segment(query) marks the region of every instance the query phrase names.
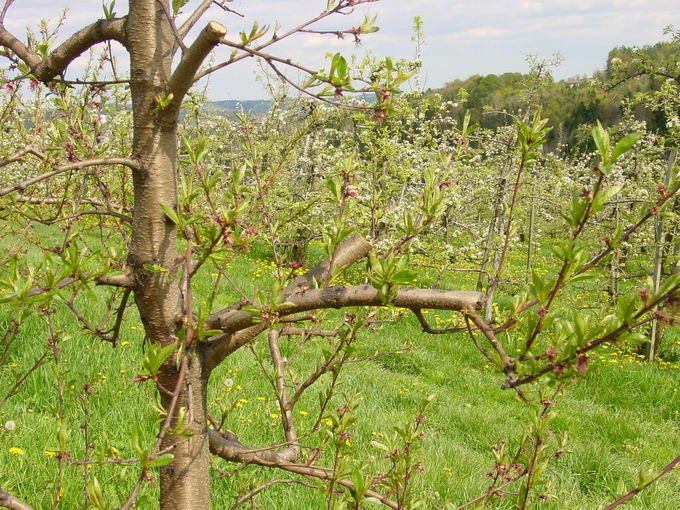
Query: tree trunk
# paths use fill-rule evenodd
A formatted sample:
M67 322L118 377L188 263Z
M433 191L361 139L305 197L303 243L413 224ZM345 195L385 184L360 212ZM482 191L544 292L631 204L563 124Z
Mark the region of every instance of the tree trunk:
M134 192L134 208L131 243L128 264L132 272L135 301L149 341L163 346L178 342L177 334L184 325L188 311L178 282L181 259L178 255L176 225L163 212L161 205L178 210L176 169L177 147L177 109L165 110L160 108L158 99L165 91L172 74L172 58L175 47L174 36L161 3L154 0L131 0L127 28L134 127L133 140L133 155L140 163L140 169L133 172ZM170 356L159 373L159 380L165 391L175 392L179 379L183 377L175 405L171 395L161 392L162 406L171 415L170 428L175 426L180 415L184 414L184 424L191 436L187 438L172 434L163 437L161 449L174 454L174 461L160 470L161 510L200 510L210 508L209 477L209 454L206 425L206 397L207 375L203 370L201 357L189 352L183 376L176 364L174 355Z
M161 491L160 506L161 510L201 510L210 508L210 479L209 474L210 458L207 422L207 386L208 376L205 372L201 356L190 354L188 359L181 389L174 409L171 427L175 426L178 414L184 410L184 426L191 435L187 437L169 434L163 438L161 450L169 450L174 456L174 462L160 468L160 487ZM175 388L179 374L175 367L174 356L170 356L170 364L165 369L161 382L167 388ZM166 410L170 409L173 396L162 394L162 404Z

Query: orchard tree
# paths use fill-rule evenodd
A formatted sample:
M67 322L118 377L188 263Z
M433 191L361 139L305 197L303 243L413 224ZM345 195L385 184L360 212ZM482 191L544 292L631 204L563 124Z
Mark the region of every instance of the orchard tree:
M479 305L480 293L396 288L389 279L396 273L388 265L380 285L328 286L334 272L367 256L371 245L355 234L337 242L328 259L280 291L270 304L241 302L196 321L191 300L191 277L198 259L192 249L193 233L178 209L178 119L183 101L195 81L224 66L256 54L272 65L290 63L265 52L271 45L305 30L314 22L337 13L345 14L358 6L375 0L351 0L329 1L320 15L283 34L266 35L255 26L236 43L224 39L228 29L216 22L208 22L189 46L183 41L214 1L202 0L181 26L174 25L179 3L165 0L130 0L127 16L102 19L77 31L51 51L44 45L26 44L0 24L0 42L7 50L5 54L26 75L55 88L73 61L96 44L117 40L128 52L133 131L131 152L118 158L96 158L63 165L2 191L16 191L64 172L104 165L117 172L116 165L131 169L134 194L128 252L123 273L98 275L97 283L121 288L132 293L155 359L164 362L149 373L159 387L165 416L158 445L149 453L144 470L151 466L161 451L171 455L172 461L160 469L161 509L198 509L210 507L209 460L211 452L229 460L270 465L289 463L295 459L298 449L294 444L278 453L253 451L232 438L208 427L205 390L212 371L228 356L271 328L279 318L316 309L382 305L388 298L394 305L419 310L427 307L473 312ZM314 73L310 76L340 94L348 85L346 65L337 57L326 75ZM229 60L201 72L206 57L218 45L230 45L236 50ZM394 81L374 89L386 102L396 86ZM184 254L177 249L180 234L186 237ZM12 2L7 0L2 13L4 19ZM282 413L291 412L281 400ZM350 29L359 38L362 28Z
M76 32L55 47L53 33L44 28L25 43L4 28L13 1L7 0L0 16L0 43L15 75L4 88L12 95L3 116L9 123L19 80L48 85L58 109L67 116L79 106L68 86L85 86L82 104L92 104L107 86L130 84L132 144L126 149L124 113L116 132L124 153L114 155L115 143L100 151L102 117L92 119L92 133L86 136L83 119L76 119L65 129L58 119L43 119L48 138L19 148L0 163L7 168L33 157L43 171L21 177L0 189L18 212L22 206L54 204L61 213L72 197L75 208L61 221L80 222L87 216L106 216L119 240L108 237L108 253L92 271L93 255L79 250L68 226L62 246L52 250L41 273L9 264L17 283L4 301L27 302L40 298L50 331L49 347L58 355L51 297L62 302L91 334L116 345L128 299L133 297L148 343L136 381L153 380L160 396L162 421L156 442L150 449L138 444L140 478L121 508L131 508L151 470L160 466L160 506L163 510L210 508L210 455L238 463L268 466L327 481L328 506L333 509L339 489L356 509L368 500L399 509L411 505L406 485L415 468L403 459L419 436L420 416L402 434L408 448L384 444L394 468L373 489L368 475L319 465L319 454L303 456L293 411L305 391L327 374L333 387L360 328L374 320L372 314L348 313L338 330L319 329L313 312L351 307L353 311L385 305L412 310L425 332L433 334L466 333L487 362L494 364L504 379L504 386L536 404L535 421L513 454L504 447L498 453L494 480L483 495L469 503L487 504L504 495L509 484L524 481L515 497L518 508L528 509L546 482L542 475L550 455L546 446L552 401L566 383L585 371L589 352L606 342L639 337L634 330L663 314L663 307L673 304L679 278L670 278L662 287L621 302L616 312L597 321L579 312L568 318L555 310L565 286L584 279L671 200L680 184L672 180L628 228L616 230L596 250L582 242L583 232L619 189L606 185L611 171L638 138L631 134L614 143L600 125L592 131L599 159L592 169L594 183L574 193L570 211L565 215L567 238L556 243L555 254L559 269L551 278L537 275L492 324L477 314L500 286L516 226L520 193L529 168L537 161L549 130L540 115L516 123L516 143L507 143L508 181L498 254L486 293L409 287L408 252L420 233L445 211L450 168L465 172L463 149L423 166L422 176L412 175L408 184L421 190L418 202L405 209L395 240L380 252L349 227L354 173L360 171L351 156L327 182L334 216L319 228L326 259L295 278L276 250L275 234L284 222L270 202L271 181L285 164L289 149L276 150L280 161L267 173L253 138L253 126L242 116L240 129L224 128L244 146L242 159L226 165L228 172L205 170L210 148L200 136L180 131L180 111L192 109L191 87L202 78L249 57L259 57L280 78L333 104L345 93L357 90L376 94L376 104L364 107L378 125L393 110L392 98L410 74L386 59L372 76L356 85L345 58L334 54L327 70L315 71L269 52L272 45L306 31L356 39L375 30L370 17L355 27L331 32L311 28L311 24L336 14L347 14L372 0L328 0L322 13L284 33L269 32L255 24L236 41L228 39L225 26L209 21L189 44L189 36L213 3L228 11L225 1L201 0L179 26L175 22L186 1L130 0L128 15L116 18L112 4L105 8L105 18ZM208 413L207 390L211 374L231 355L261 336L266 336L272 370L269 376L279 407L286 440L276 447L245 446ZM274 281L267 290L242 292L240 300L225 308L214 306L217 283L206 305L196 303L196 275L207 262L219 266L250 241L258 227L272 244L275 261ZM118 41L129 55L128 78L70 80L64 77L73 61L95 45ZM287 362L280 349L280 337L297 333L337 338L321 361L297 386L288 384ZM74 298L63 295L69 288L87 289L92 281L103 288L109 311L101 327L91 323ZM424 316L427 308L461 312L467 327L437 329ZM338 408L330 437L320 442L320 449L345 442L351 404ZM367 257L366 285L336 285L338 275L346 268ZM101 196L83 198L74 176L82 170ZM233 49L228 60L205 68L205 60L218 45ZM310 76L306 84L293 83L282 70L287 66ZM0 505L24 509L29 506L1 490ZM102 508L101 493L93 482L87 489L91 504ZM320 401L319 424L330 402L330 391ZM39 200L27 192L40 185L49 191ZM519 342L498 335L512 329L518 331ZM463 141L471 132L467 124L460 134ZM133 203L127 203L126 191L132 187ZM61 187L49 184L68 175ZM112 248L124 244L126 257ZM41 209L33 209L29 216L39 218ZM229 270L217 273L229 281ZM99 208L84 211L83 203ZM57 489L53 506L60 502Z

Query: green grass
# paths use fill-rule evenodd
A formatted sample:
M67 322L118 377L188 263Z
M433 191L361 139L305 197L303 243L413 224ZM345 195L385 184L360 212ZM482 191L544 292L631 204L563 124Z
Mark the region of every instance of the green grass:
M425 469L414 481L414 491L422 493L431 508L439 508L444 500L459 504L482 493L490 480L484 475L493 465L490 446L501 439L513 440L521 436L526 408L511 392L501 390L502 378L490 368L464 335L431 336L424 334L412 316L373 332L364 332L357 342L357 356L369 356L378 351L393 351L408 346L410 351L347 366L333 407L341 405L346 397L357 393L362 397L348 453L354 460L375 458L376 470L385 469L385 462L370 441L415 418L421 397L433 394L435 398L426 415L422 452ZM673 361L653 366L641 362L629 351L612 348L594 359L587 378L569 387L556 406L560 413L553 426L557 433L567 432L572 439L569 453L551 463L550 475L556 483L550 492L558 497L542 505L541 509L590 508L613 501L619 479L633 488L640 466L659 468L678 455L680 440L680 370ZM61 360L58 367L65 385L64 399L69 451L73 460L83 460L85 450L84 432L89 434L90 457L125 458L137 456L132 444L133 430L138 424L149 445L157 433L156 396L151 384L133 384L130 379L137 373L143 349L141 328L131 309L124 327L123 343L116 349L79 332L69 313L56 314L57 328L74 336L61 341ZM0 427L0 487L17 494L38 509L50 507L55 488L57 460L45 452L57 449L55 363L50 360L33 373L0 411L0 423L11 420L18 426L11 432ZM214 416L239 401L228 417L228 426L248 445L265 445L281 440L274 399L250 352L244 349L232 356L213 374L209 397ZM0 388L10 389L14 372L23 373L45 351L47 334L44 320L36 313L23 323L20 335L13 340L8 358L0 370ZM264 508L299 510L324 507L319 492L299 486L278 485L262 493L257 502ZM249 467L213 483L214 508L229 508L236 492L267 479L288 477L283 473ZM88 470L101 483L108 506L116 506L129 493L139 473L135 466L101 465ZM674 472L634 499L625 509L676 510L680 507L680 478ZM229 270L237 284L245 286L254 277L266 282L266 253L258 252L231 262ZM65 465L62 508L83 508L83 466ZM314 367L325 339L311 341L307 348L296 352L296 339L282 345L285 353L299 352L290 363L304 373ZM314 390L299 408L310 414L297 417L302 431L312 423L316 396ZM678 354L678 332L669 330L662 356L669 360ZM139 508L155 508L156 485L144 485L141 493L150 499ZM83 385L89 385L88 428L84 430ZM462 273L452 285L473 288L474 277ZM103 312L99 304L87 304L83 295L83 307L92 318ZM207 292L208 273L196 284L198 296ZM218 301L228 305L237 295L226 291ZM424 272L420 281L426 284L436 279L435 272ZM430 313L432 322L446 323L448 315ZM214 465L224 471L234 467L218 459ZM593 296L585 296L572 295L574 302L585 302ZM10 453L9 448L20 448L24 454ZM7 327L0 319L0 332Z

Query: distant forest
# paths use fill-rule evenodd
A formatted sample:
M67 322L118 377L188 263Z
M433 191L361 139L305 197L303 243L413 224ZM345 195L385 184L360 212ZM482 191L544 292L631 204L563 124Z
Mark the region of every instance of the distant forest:
M604 70L595 72L592 76L581 76L555 82L545 68L530 73L513 73L481 75L473 75L466 79L450 82L440 89L431 89L426 92L426 98L439 94L445 100L454 102L457 113L461 118L469 109L472 121L486 128L494 128L513 122L512 116L520 115L527 104L541 107L543 116L549 118L553 129L549 146L553 148L560 144L575 148L589 142L589 134L585 127L599 120L605 125L611 126L620 122L626 113L620 104L627 104L628 113L636 119L645 122L648 130L662 134L667 130L668 118L662 111L653 111L641 105L637 100L641 94L659 91L666 80L680 80L677 70L680 65L680 47L672 42L662 42L640 48L618 47L609 52ZM620 68L633 59L645 61L646 67L661 70L655 75L633 76L616 72L616 66Z

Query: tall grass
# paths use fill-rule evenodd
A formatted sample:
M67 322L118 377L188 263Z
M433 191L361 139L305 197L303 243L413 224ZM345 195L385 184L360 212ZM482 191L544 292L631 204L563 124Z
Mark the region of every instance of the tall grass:
M465 335L426 336L411 316L362 335L357 346L357 357L404 349L409 351L347 366L334 405L341 405L348 395L360 394L361 400L348 454L354 463L368 462L383 470L386 462L370 441L392 433L393 427L414 419L422 396L436 395L425 417L422 459L425 470L415 479L414 491L422 493L429 508L440 508L446 500L458 505L484 492L489 480L484 474L493 466L490 446L500 440L516 440L522 433L527 407L510 392L501 390L502 378L484 361ZM632 351L611 347L593 360L587 377L572 386L556 401L560 414L554 425L555 432L567 432L572 439L569 452L552 462L553 496L541 508L556 509L594 508L615 498L618 485L635 486L639 467L660 467L677 455L680 442L680 367L672 361L657 365L642 364ZM144 348L142 329L133 309L128 312L120 345L115 349L81 332L69 313L58 304L57 329L70 337L61 338L59 371L65 384L64 399L69 455L63 483L61 508L85 508L84 476L98 479L109 507L120 505L133 486L139 472L135 464L100 464L87 467L70 463L88 458L109 462L138 456L132 444L136 428L148 444L157 434L156 392L150 383L133 384ZM13 421L17 426L12 432L0 427L0 486L22 497L36 508L49 508L54 497L57 471L57 443L55 364L50 355L46 363L33 372L0 412L0 422ZM267 445L281 440L277 405L252 353L243 348L224 363L212 377L209 398L215 417L228 408L227 426L247 445ZM0 388L11 388L15 373L24 373L47 349L47 331L44 319L37 313L26 319L10 348L10 356L0 370ZM215 459L214 508L229 508L237 492L245 492L263 481L289 476L253 466L238 470L223 461ZM264 508L298 510L324 507L320 492L299 486L277 485L259 495L257 502ZM655 510L680 509L680 478L674 472L635 498L628 508ZM266 281L265 252L231 261L229 271L235 281L244 285L259 274ZM325 339L312 341L294 363L301 371L313 367ZM158 487L151 482L143 486L138 508L155 508ZM310 395L297 419L303 431L312 424L316 395ZM662 355L671 361L678 351L678 333L669 329ZM103 311L96 300L79 303L93 318ZM198 298L208 290L209 269L196 283ZM471 288L474 280L464 273L448 284ZM219 304L228 304L237 296L225 289ZM422 273L420 284L437 279L434 273ZM3 310L0 327L4 331L10 310ZM439 313L437 321L445 323L449 317ZM281 348L292 350L295 338Z

